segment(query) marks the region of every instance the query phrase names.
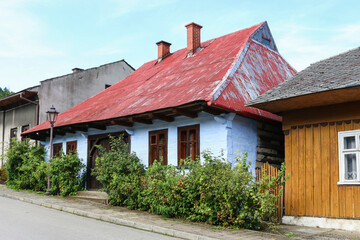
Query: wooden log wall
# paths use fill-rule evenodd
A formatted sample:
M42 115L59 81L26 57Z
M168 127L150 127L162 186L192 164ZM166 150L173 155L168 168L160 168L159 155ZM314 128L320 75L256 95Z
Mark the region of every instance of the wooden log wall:
M284 131L285 135L285 161L287 173L290 173L290 178L285 185L285 215L352 218L360 218L360 185L338 185L339 177L338 136L338 132L342 131L360 129L360 120L345 120L314 123L314 118L311 124L296 125L290 126L291 120L287 121L285 116L285 127Z
M266 162L270 163L275 166L279 167L284 160L284 135L281 127L281 123L276 123L260 122L259 120L257 127L258 138L257 153L257 159L256 168L260 168Z

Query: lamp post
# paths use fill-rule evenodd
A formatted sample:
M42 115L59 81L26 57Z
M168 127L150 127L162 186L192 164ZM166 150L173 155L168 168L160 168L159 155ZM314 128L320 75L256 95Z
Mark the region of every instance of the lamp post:
M54 123L56 122L59 111L58 113L53 105L46 113L47 113L47 117L49 121L51 126L50 131L50 152L49 165L50 167L52 156L53 158L53 133ZM47 185L47 189L45 193L47 195L51 194L50 193L50 174L49 172Z

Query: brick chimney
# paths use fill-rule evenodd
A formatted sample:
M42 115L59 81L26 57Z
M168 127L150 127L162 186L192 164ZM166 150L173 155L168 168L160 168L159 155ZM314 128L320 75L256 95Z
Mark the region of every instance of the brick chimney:
M160 41L156 43L158 46L158 62L160 62L168 56L170 55L170 45L172 44L164 41Z
M78 68L74 68L72 69L73 73L77 73L83 71L84 71L84 69Z
M187 50L189 54L196 52L196 51L200 46L201 41L200 38L200 29L203 27L193 22L186 25L185 26L187 29Z

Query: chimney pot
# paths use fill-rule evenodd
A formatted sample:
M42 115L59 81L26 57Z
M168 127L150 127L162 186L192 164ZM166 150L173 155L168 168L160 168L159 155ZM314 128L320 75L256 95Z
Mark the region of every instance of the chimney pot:
M170 45L172 44L165 41L160 41L156 43L158 46L158 62L160 62L165 58L170 55Z
M78 68L74 68L72 69L73 73L75 73L79 72L84 71L84 69Z
M193 22L186 25L185 26L187 29L187 48L188 54L191 54L195 52L201 45L200 33L200 29L203 27Z

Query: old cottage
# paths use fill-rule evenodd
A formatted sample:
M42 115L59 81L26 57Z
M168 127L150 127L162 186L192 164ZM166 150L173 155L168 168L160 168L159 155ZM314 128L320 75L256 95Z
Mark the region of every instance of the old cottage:
M158 42L158 59L146 63L125 79L74 107L60 114L55 125L54 147L65 150L76 147L79 155L87 165L89 173L94 166L97 151L94 145L108 145L108 133L117 135L123 133L130 145L131 150L137 154L144 164L149 165L156 159L163 159L164 164L178 165L181 159L188 157L194 159L207 149L216 154L223 152L230 161L234 159L237 151L247 151L254 169L257 159L263 160L269 158L274 160L282 158L280 151L282 139L279 122L281 118L271 113L244 105L249 101L294 75L295 71L279 53L267 23L263 23L223 36L203 42L200 41L200 33L202 26L192 23L186 25L187 33L187 47L174 52L170 51L170 43L163 41ZM46 122L25 132L23 136L40 140L48 147L49 141L49 123ZM258 137L258 128L265 134L269 144L259 149L257 144L265 139ZM88 174L88 189L98 188L99 184Z
M285 134L285 163L287 171L291 175L285 186L285 215L282 222L310 226L317 226L329 228L339 228L360 231L360 99L360 47L313 64L293 77L270 90L251 102L250 106L282 115L283 119L283 130Z

